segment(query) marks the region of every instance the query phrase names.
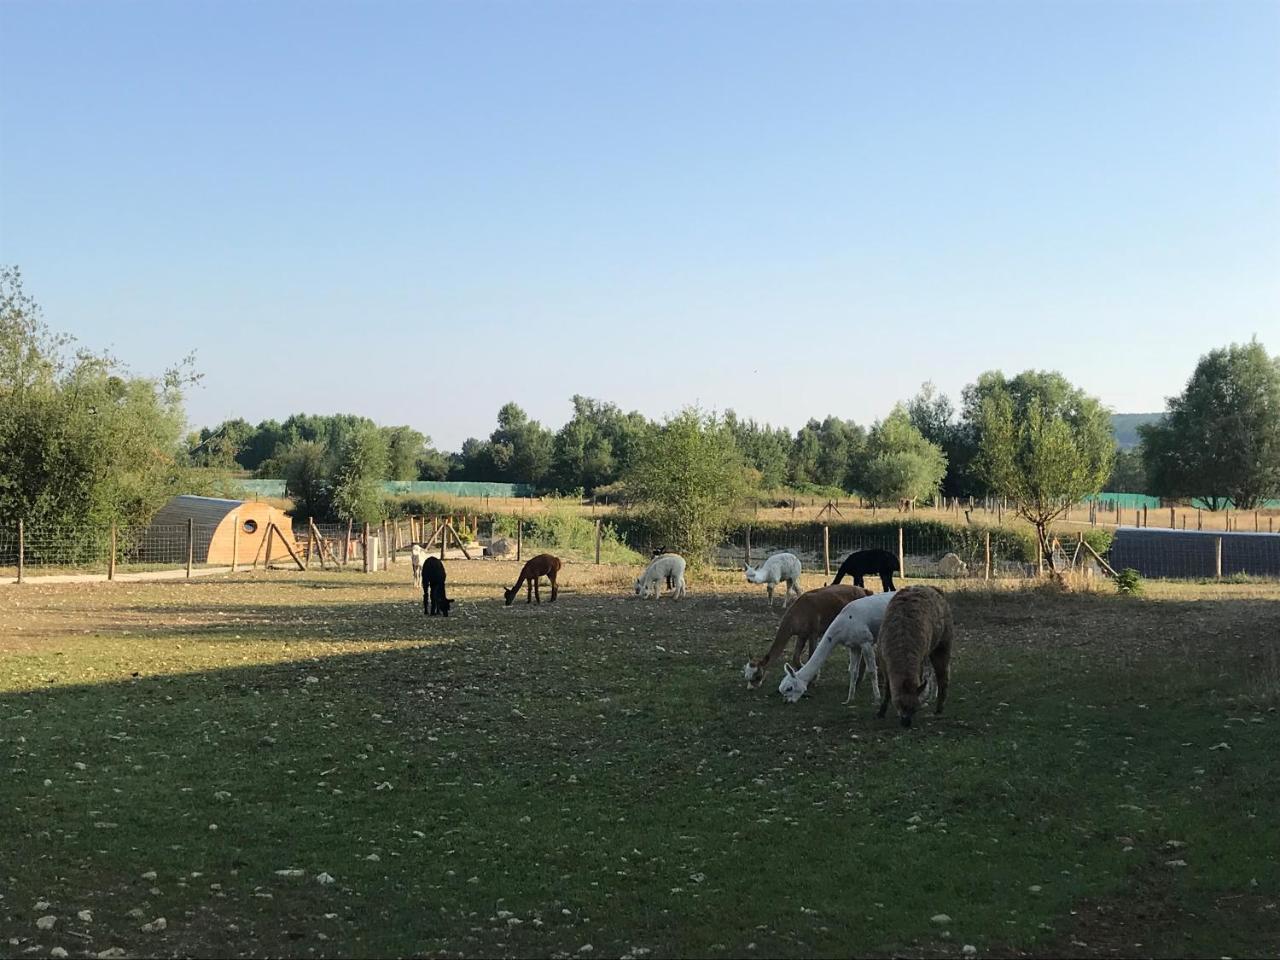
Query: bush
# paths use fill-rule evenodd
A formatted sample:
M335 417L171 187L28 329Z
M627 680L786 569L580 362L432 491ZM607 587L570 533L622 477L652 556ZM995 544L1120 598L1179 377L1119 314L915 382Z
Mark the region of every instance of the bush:
M405 494L401 495L386 495L383 500L384 509L389 519L396 519L411 516L425 516L454 514L464 512L451 507L443 501L428 495L416 494Z
M1138 595L1142 593L1142 583L1140 574L1136 569L1126 568L1116 573L1115 582L1118 593L1125 595Z
M592 519L579 515L570 504L553 502L547 509L524 519L523 541L527 555L533 548L556 552L572 552L584 558L594 559L595 543L595 523ZM643 563L643 556L629 548L622 540L618 530L612 522L603 522L601 530L601 561L609 563ZM492 518L493 535L515 538L517 524L521 518L505 515Z

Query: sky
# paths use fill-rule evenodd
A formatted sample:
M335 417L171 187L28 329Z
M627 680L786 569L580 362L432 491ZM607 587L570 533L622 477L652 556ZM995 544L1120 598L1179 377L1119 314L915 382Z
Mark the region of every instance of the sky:
M570 396L582 393L658 419L691 404L796 429L811 417L839 416L869 425L929 381L954 398L984 370L1056 369L1119 413L1160 410L1208 350L1255 337L1280 354L1280 2L825 2L752 0L432 2L0 0L0 263L18 264L48 324L153 376L193 350L204 382L187 397L191 426L344 411L422 430L443 450L492 432L498 408L511 399L552 430L571 416Z

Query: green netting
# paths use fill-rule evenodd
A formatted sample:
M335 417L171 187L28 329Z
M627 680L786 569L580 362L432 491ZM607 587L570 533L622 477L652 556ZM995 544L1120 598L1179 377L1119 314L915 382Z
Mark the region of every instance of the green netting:
M409 481L384 481L382 485L384 491L395 494L443 494L462 497L495 497L504 498L533 496L534 488L527 484L475 482ZM281 479L253 479L235 481L236 485L248 495L259 497L285 497L285 481Z
M1160 498L1135 493L1103 492L1087 499L1091 500L1108 502L1119 505L1122 509L1158 508L1162 506L1162 502ZM1260 509L1267 509L1280 508L1280 500L1267 500L1262 503ZM1206 503L1199 499L1192 499L1190 503L1192 507L1203 509L1210 509ZM1228 509L1236 509L1234 503L1228 502Z
M232 483L248 494L261 497L285 497L285 481L281 479L251 479L233 481Z

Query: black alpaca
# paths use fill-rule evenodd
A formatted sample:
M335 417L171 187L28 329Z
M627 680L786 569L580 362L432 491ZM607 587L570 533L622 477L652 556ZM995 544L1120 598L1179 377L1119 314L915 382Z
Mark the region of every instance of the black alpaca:
M421 570L421 579L423 591L423 603L424 615L434 615L438 612L444 616L448 616L451 600L447 598L445 587L446 574L444 565L436 556L429 556L423 559Z
M895 589L892 577L894 572L900 571L899 561L896 555L883 549L869 549L852 553L842 563L833 581L833 585L840 583L845 576L852 576L856 586L864 587L863 577L867 575L879 574L883 590L887 592Z
M664 554L670 552L666 546L661 546L663 547L654 548L652 552L652 557L655 558ZM674 577L669 573L666 577L667 590L673 590L675 586Z

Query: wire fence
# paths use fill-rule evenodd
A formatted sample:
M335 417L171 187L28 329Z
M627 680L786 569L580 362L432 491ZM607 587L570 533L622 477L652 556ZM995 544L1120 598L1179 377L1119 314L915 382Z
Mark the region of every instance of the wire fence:
M258 538L256 549L218 524L196 523L126 527L24 525L0 521L0 580L56 575L116 575L148 572L272 568L384 570L405 562L414 543L447 560L496 556L518 559L536 547L525 539L529 522L517 517L406 517L376 525L298 521L291 530L279 530L279 539ZM805 569L830 580L849 553L878 548L898 557L905 578L1016 579L1039 576L1048 563L1024 528L923 524L829 525L817 522L746 527L734 531L709 555L713 567L726 570L763 562L771 553L795 553ZM1233 577L1280 578L1280 533L1245 533L1132 527L1118 527L1108 549L1093 552L1084 533L1061 535L1054 545L1053 567L1100 575L1130 567L1149 578L1206 579ZM629 544L647 556L651 543ZM597 523L596 555L599 559L600 527ZM590 559L590 547L575 554Z

